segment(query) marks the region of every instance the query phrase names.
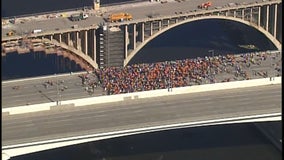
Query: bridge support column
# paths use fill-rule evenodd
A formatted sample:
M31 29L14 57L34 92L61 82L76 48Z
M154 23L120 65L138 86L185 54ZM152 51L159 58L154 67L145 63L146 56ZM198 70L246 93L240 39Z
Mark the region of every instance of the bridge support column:
M233 16L235 19L236 17L236 11L234 9Z
M270 32L269 31L268 27L269 23L269 5L267 5L266 12L266 29L265 27L266 31Z
M178 23L178 19L176 17L175 22L176 23Z
M133 43L133 49L137 48L136 47L136 35L137 37L136 32L136 24L133 24L133 35L132 39Z
M96 61L96 29L94 29L93 32L93 60Z
M62 34L59 34L59 43L63 42L62 41Z
M244 21L245 16L244 18L244 11L246 10L242 9L241 13L242 11L242 18Z
M170 20L167 20L167 27L171 26L170 25Z
M145 29L145 23L143 21L141 24L141 42L144 42L144 37L145 31L144 27Z
M79 31L76 31L76 47L79 51L80 50L79 43Z
M153 34L153 24L154 23L150 22L150 36L154 35Z
M162 29L161 20L158 22L159 27L159 31Z
M254 21L253 20L253 9L251 7L250 12L250 22Z
M278 6L278 4L275 4L274 13L274 31L273 35L276 39L277 25L277 14L278 10L277 12Z
M71 32L67 33L67 43L69 47L71 44L70 37L70 33Z
M87 29L85 32L85 54L88 55L88 40Z
M124 38L125 47L124 48L125 58L129 57L127 56L128 52L127 54L128 46L128 27L129 26L125 25Z
M261 7L258 7L258 27L260 27L261 17Z

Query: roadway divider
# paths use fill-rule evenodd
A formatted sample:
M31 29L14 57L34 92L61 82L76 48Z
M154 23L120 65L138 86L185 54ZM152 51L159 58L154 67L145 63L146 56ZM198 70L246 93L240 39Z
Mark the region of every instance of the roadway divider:
M21 106L8 108L2 108L2 115L7 115L8 112L11 115L31 112L35 112L48 110L56 108L66 109L70 107L76 107L90 105L105 103L122 101L135 99L148 98L152 98L154 97L165 96L183 94L201 92L212 91L217 90L232 89L250 87L277 84L281 84L281 77L276 77L272 78L267 78L248 80L219 83L199 85L185 87L173 88L171 92L167 89L161 89L148 91L131 93L112 95L101 96L70 100L62 101L60 106L56 106L56 102L47 103Z

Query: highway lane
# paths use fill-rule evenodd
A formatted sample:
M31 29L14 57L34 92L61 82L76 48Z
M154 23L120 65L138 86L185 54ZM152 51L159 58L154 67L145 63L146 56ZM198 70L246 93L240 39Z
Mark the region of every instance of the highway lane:
M102 16L98 16L97 12L93 10L89 10L90 16L87 20L76 22L71 21L67 18L62 17L49 19L35 20L30 20L23 23L15 24L16 25L10 24L2 27L2 37L6 37L7 32L12 29L16 30L16 35L21 35L26 32L29 32L35 29L41 29L45 32L46 31L54 31L58 29L61 30L67 29L71 29L72 26L76 24L80 27L88 27L99 24L104 22L104 18L106 18L112 13L127 12L133 15L134 19L143 19L148 17L148 15L153 13L162 16L175 15L175 12L182 12L184 13L196 10L198 11L197 6L206 1L201 0L198 1L194 0L186 0L183 2L179 2L171 0L168 0L168 3L152 2L140 2L136 4L126 4L118 6L103 7L100 12L104 12ZM216 7L225 7L230 3L226 0L211 0L213 5L208 9L213 9ZM245 2L242 0L229 1L241 4ZM251 3L256 2L253 0L246 0L245 3ZM261 2L260 0L257 1Z
M266 86L217 91L161 97L157 98L139 99L113 103L99 104L74 108L63 110L55 110L9 116L5 115L2 116L2 138L3 146L24 143L33 142L41 140L47 140L57 138L62 138L68 136L80 136L90 134L101 133L103 132L154 126L164 124L169 124L185 122L191 122L203 120L208 120L218 118L226 118L238 116L244 116L258 114L263 114L281 112L281 85L270 85Z
M76 98L84 98L92 96L98 96L103 94L102 89L103 88L99 88L95 90L94 94L91 95L86 92L84 86L82 86L82 82L78 75L67 75L61 76L56 78L56 76L32 80L14 81L7 83L2 83L2 108L31 104L46 103L51 102L55 102L59 99L64 100L68 100ZM47 80L53 81L54 85L49 85L45 89L44 84ZM19 85L19 89L14 89L12 88ZM57 89L56 82L59 81L58 90ZM57 93L60 92L61 98L60 98ZM59 83L62 81L64 81L63 83Z

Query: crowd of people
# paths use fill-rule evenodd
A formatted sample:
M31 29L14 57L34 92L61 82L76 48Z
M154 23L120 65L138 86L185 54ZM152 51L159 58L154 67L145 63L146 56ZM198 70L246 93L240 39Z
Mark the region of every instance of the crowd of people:
M252 65L259 65L267 59L268 55L265 51L260 53L253 53L234 55L230 54L226 55L221 55L213 57L209 57L190 59L152 63L135 64L124 67L111 67L100 69L96 69L92 74L96 75L95 78L88 78L88 75L81 75L82 79L82 83L86 83L86 79L91 82L92 89L100 85L108 95L115 94L160 89L169 89L169 91L173 88L205 83L215 83L220 81L215 77L223 73L234 75L223 79L219 82L230 81L237 77L242 77L245 79L250 79L252 75L246 70L243 68L248 68ZM265 72L257 72L262 74L263 77L267 76L267 71Z

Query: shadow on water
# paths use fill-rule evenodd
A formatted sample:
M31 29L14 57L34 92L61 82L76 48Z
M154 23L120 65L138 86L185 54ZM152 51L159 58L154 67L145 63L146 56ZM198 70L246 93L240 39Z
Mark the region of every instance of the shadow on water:
M277 49L269 40L265 35L255 29L251 27L238 22L231 21L227 20L215 19L209 19L205 20L196 21L179 26L169 30L162 34L157 37L144 46L134 57L129 64L142 63L151 63L159 61L168 61L178 59L193 58L197 57L212 56L208 51L213 49L216 55L221 55L231 53L235 54L249 52L271 50ZM254 45L257 49L249 49L243 48L239 45Z
M262 160L281 160L281 154L262 133L258 131L256 127L251 123L246 124L237 124L213 126L193 128L180 129L135 135L111 139L104 140L50 150L32 154L12 158L11 160L19 160L36 159L40 160L59 159L78 160L76 159L87 160L95 160L99 159L110 160L121 160L125 159L138 160L173 160L184 160L185 158L189 158L193 160L205 160L203 159L214 160L226 159L235 160L249 160L253 159ZM279 122L265 122L268 123L281 123Z
M29 77L41 76L46 75L51 75L61 73L68 73L72 72L81 71L82 70L80 66L75 63L74 61L71 61L67 58L62 57L64 56L58 56L55 54L46 54L43 52L33 52L19 55L19 54L15 52L13 53L8 53L6 56L2 57L2 80L13 79Z

